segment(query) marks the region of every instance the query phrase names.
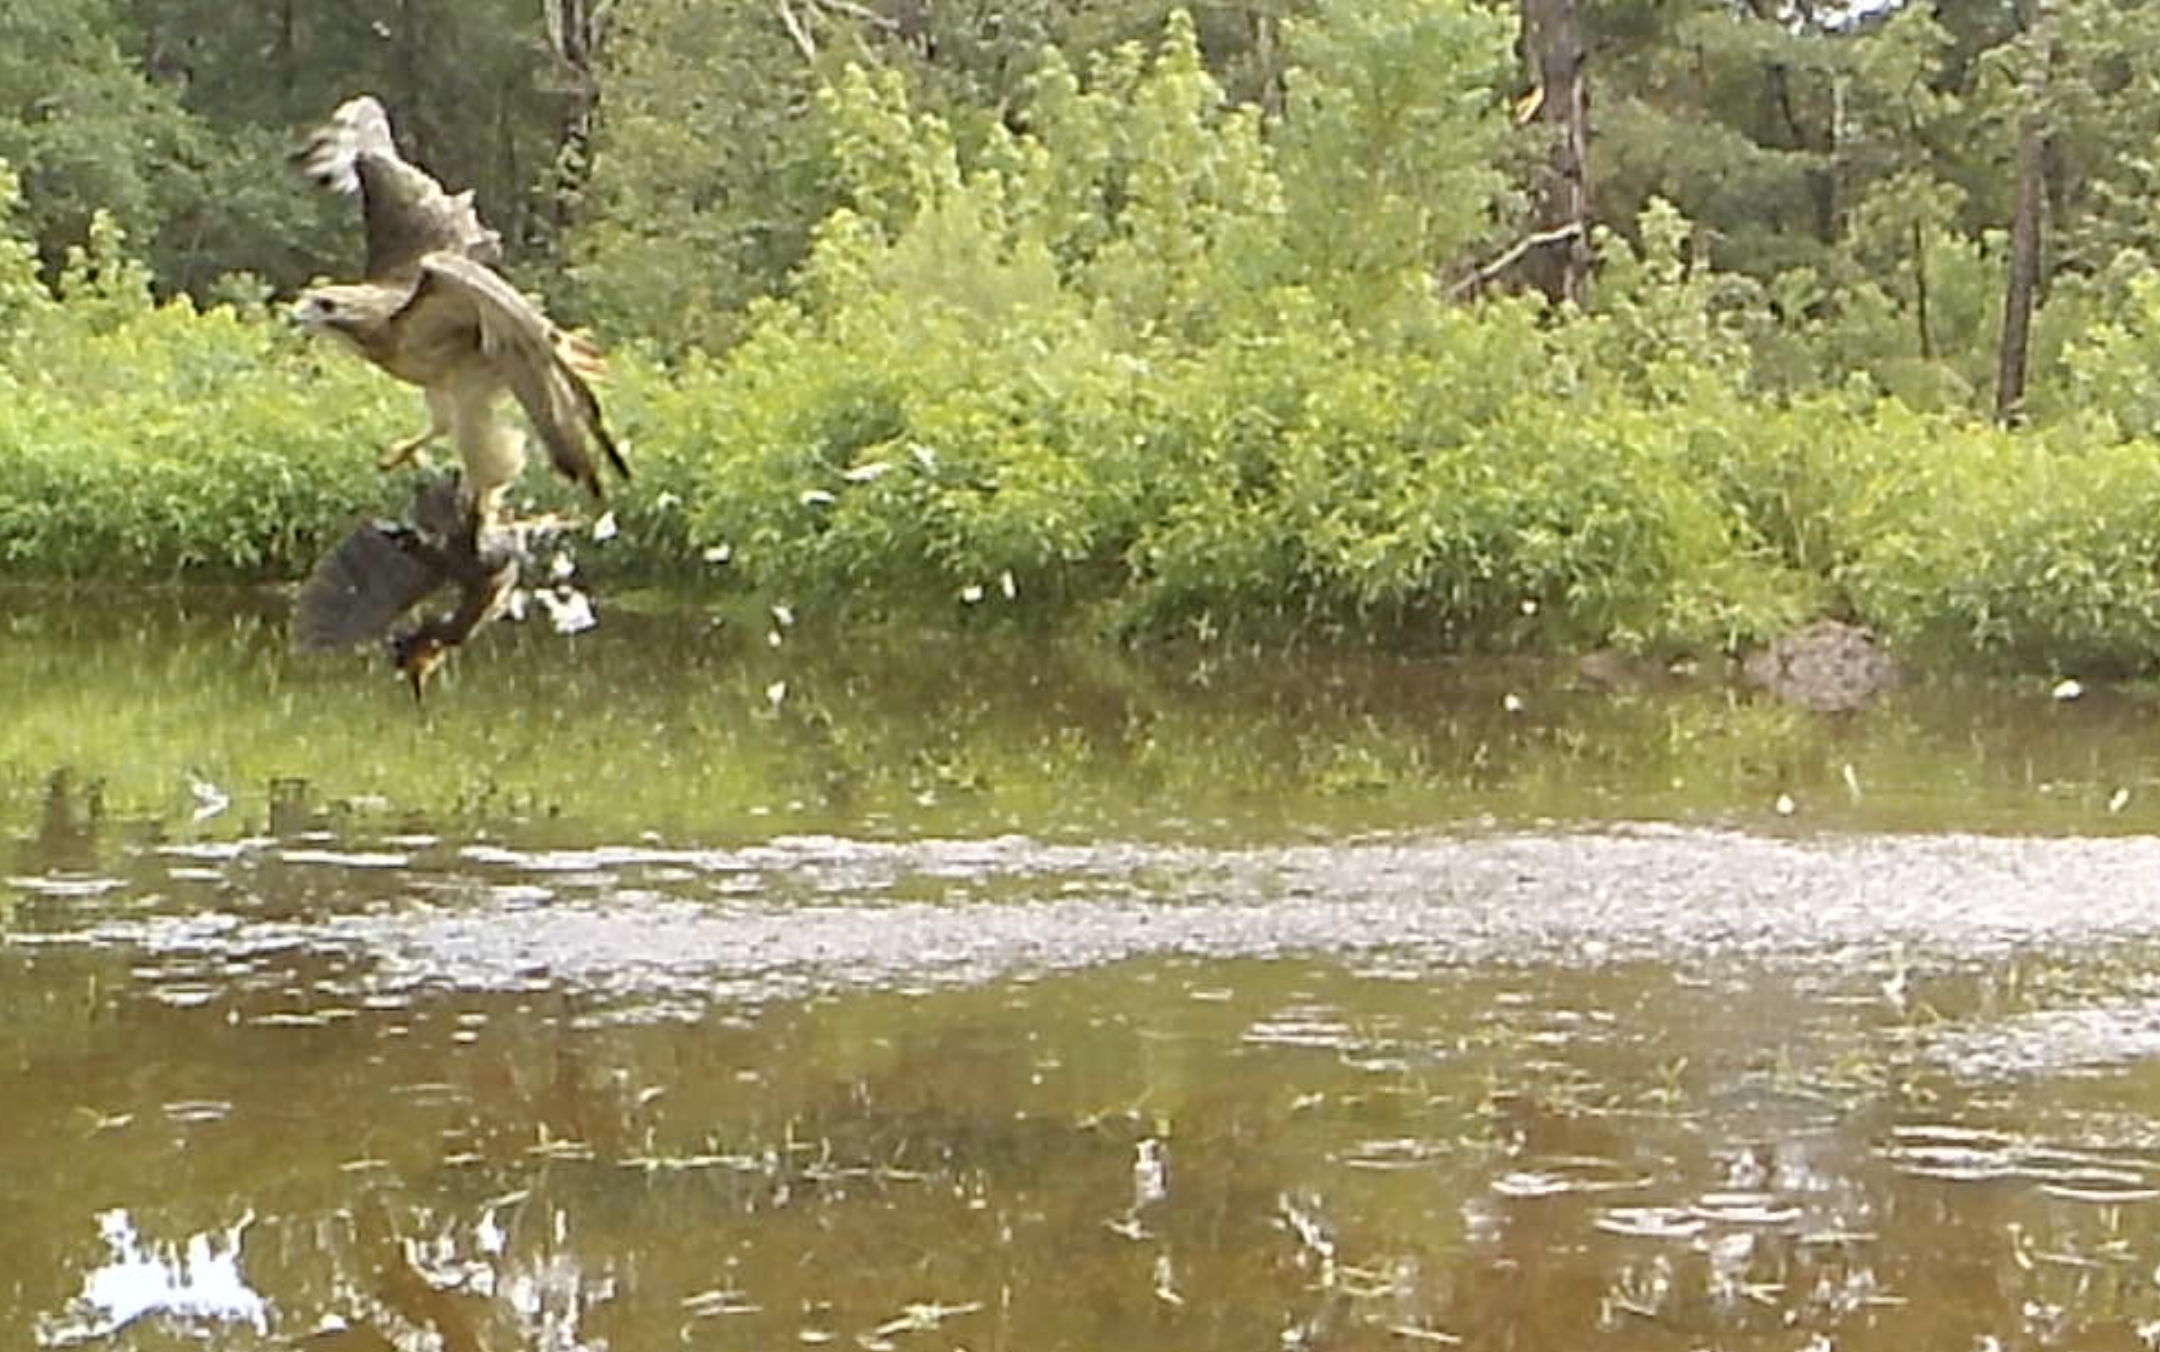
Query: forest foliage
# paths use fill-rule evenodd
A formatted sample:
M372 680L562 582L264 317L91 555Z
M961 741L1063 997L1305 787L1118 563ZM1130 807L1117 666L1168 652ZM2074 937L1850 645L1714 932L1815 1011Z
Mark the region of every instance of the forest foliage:
M636 461L603 570L843 618L1087 628L1130 636L1297 637L1442 648L1732 648L1822 612L1860 618L1914 653L2040 669L2144 671L2160 651L2159 284L2150 196L2160 171L2160 87L2139 54L2160 39L2160 6L2117 0L2066 9L2050 34L2043 105L2032 104L2034 32L2005 7L1624 1L1586 7L1595 115L1593 281L1583 307L1553 306L1491 266L1532 230L1545 154L1513 6L1484 0L1264 0L1181 9L1154 1L726 5L700 0L352 4L23 0L0 19L0 567L14 578L294 578L359 515L396 505L373 453L421 417L414 393L288 332L277 303L313 276L349 272L359 251L352 211L279 168L301 129L354 89L383 94L411 154L478 199L511 243L511 271L615 354L605 400ZM2047 261L2021 420L1991 424L2015 146L2032 117L2047 126Z

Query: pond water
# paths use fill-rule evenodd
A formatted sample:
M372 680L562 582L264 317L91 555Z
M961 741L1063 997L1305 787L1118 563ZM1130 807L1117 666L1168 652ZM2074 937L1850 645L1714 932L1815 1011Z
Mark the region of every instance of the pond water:
M2057 702L2043 686L1917 685L1860 717L1819 717L1756 702L1713 676L1585 680L1569 666L1099 649L985 635L843 643L679 612L617 615L573 641L507 626L485 635L421 709L374 657L296 658L271 598L17 595L0 652L0 1346L380 1350L1477 1348L1864 1349L2160 1346L2160 741L2150 700L2101 692Z

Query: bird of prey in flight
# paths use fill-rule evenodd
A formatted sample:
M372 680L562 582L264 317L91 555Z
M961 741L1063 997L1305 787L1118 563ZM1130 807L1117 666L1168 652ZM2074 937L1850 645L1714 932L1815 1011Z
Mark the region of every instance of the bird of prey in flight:
M302 168L324 188L361 197L366 230L366 265L361 281L315 287L302 294L292 310L301 327L337 338L395 378L422 387L430 419L425 430L390 447L380 460L386 470L408 461L429 441L447 434L459 448L468 507L482 520L493 520L525 461L525 437L498 410L504 393L515 396L540 438L556 471L604 502L596 460L604 459L625 478L629 469L607 429L591 382L604 374L599 352L587 339L558 328L539 307L493 269L501 254L500 236L479 222L470 190L450 195L433 176L400 156L381 102L363 94L340 105L298 156Z

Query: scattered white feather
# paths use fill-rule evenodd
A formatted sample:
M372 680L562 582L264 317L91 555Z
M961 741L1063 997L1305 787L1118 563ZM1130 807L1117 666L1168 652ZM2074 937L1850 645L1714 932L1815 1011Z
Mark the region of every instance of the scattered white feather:
M2072 701L2081 697L2084 692L2082 684L2074 678L2065 678L2057 683L2050 692L2053 699L2062 702Z
M232 799L219 786L198 776L191 775L188 787L196 805L193 815L194 822L202 822L220 815L229 808Z
M572 635L594 628L598 622L589 598L585 593L574 588L563 586L534 593L547 613L551 624L558 634Z
M592 539L597 542L604 542L615 538L619 533L619 525L615 512L611 509L602 514L600 518L593 524L590 534Z
M1135 1210L1155 1204L1167 1198L1169 1190L1167 1160L1162 1141L1151 1136L1136 1143L1134 1162L1132 1166L1133 1188L1133 1206Z

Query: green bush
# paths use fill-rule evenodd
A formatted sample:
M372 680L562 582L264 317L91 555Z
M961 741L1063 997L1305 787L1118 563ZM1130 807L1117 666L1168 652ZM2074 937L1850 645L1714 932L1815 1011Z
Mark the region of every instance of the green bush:
M1588 310L1555 314L1525 300L1448 300L1434 271L1501 209L1502 178L1480 171L1506 114L1490 85L1504 33L1457 0L1423 0L1411 9L1346 6L1358 23L1332 32L1291 25L1289 96L1311 121L1284 139L1221 95L1180 18L1157 48L1120 47L1079 73L1045 58L1028 108L967 138L913 106L901 81L844 72L821 98L838 207L820 222L789 294L731 315L726 356L619 342L604 400L635 466L606 574L788 605L806 619L1089 629L1134 638L1305 638L1421 648L1736 648L1827 610L1871 623L1911 654L2030 668L2143 672L2160 644L2160 497L2147 373L2160 342L2160 282L2135 258L2056 313L2079 405L2016 435L1975 425L1888 392L1886 329L1852 304L1837 325L1809 318L1804 275L1755 282L1697 266L1688 221L1652 200L1630 244L1609 236ZM397 508L402 482L373 470L375 452L422 416L416 394L343 354L301 343L240 278L228 306L157 305L118 231L102 221L49 289L19 231L0 230L0 563L11 577L296 579L359 515ZM1944 323L1985 318L1975 254L1944 293ZM1434 59L1367 68L1358 53L1398 42L1429 44ZM1380 192L1369 237L1333 201L1362 183ZM1422 214L1414 187L1432 176L1451 185L1448 210ZM1837 333L1885 339L1839 371ZM537 470L532 491L569 501Z
M1906 442L1909 487L1905 509L1866 540L1839 574L1857 609L1916 652L2012 669L2124 676L2150 670L2160 649L2160 482L2152 443L2127 443L2086 451L2067 451L2036 437L1937 424L1924 442Z

